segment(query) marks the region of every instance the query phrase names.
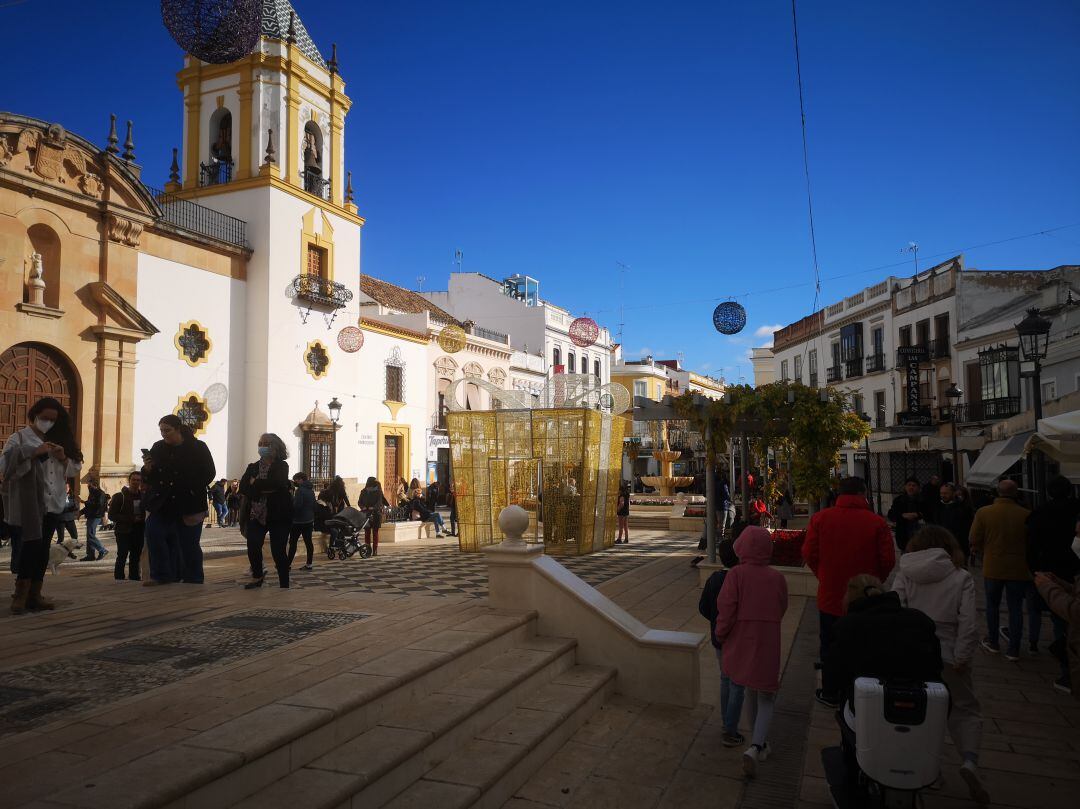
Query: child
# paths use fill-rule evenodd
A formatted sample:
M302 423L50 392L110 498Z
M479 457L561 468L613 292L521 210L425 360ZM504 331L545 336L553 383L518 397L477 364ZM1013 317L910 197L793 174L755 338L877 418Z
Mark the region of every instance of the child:
M618 529L617 538L614 544L628 544L629 540L628 521L630 506L630 491L628 485L624 484L620 486L617 503L617 510L616 510Z
M732 702L731 683L723 665L721 644L716 638L715 633L718 603L718 598L729 570L735 567L740 561L735 553L732 540L722 540L717 547L718 554L724 568L713 573L706 582L699 601L699 613L710 622L710 635L720 670L721 681L720 698L721 715L724 726L721 743L726 747L735 747L745 743L745 738L738 730L744 694L741 689L735 694L735 703Z
M743 754L743 772L748 777L754 777L758 762L765 760L770 752L767 737L779 686L780 664L780 622L787 608L788 594L784 576L769 566L772 553L772 539L767 530L756 525L745 528L733 546L740 564L728 573L718 598L714 638L724 646L724 668L730 679L729 707L735 721L725 718L725 725L737 724L733 706L748 688L747 700L752 731L751 744Z
M960 774L967 783L972 799L982 806L990 802L989 795L978 774L977 763L982 731L981 707L973 686L971 664L979 639L976 618L975 584L971 575L964 567L965 555L958 542L947 529L932 525L921 528L908 542L893 583L893 591L898 594L903 605L923 612L935 622L944 667L942 678L950 693L951 707L948 723L950 734L963 759Z

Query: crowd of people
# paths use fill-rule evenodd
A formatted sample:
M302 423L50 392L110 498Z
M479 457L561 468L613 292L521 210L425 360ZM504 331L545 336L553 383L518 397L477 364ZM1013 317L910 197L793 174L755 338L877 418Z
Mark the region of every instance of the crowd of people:
M293 564L301 539L307 554L301 570L312 570L314 550L313 536L326 519L352 506L343 478L336 477L317 496L305 472L290 475L288 450L279 436L268 432L258 440L258 456L237 480L216 479L216 467L208 447L175 415L164 415L158 422L160 438L142 453L142 467L129 473L124 487L110 497L95 478L88 478L85 500L78 500L73 486L82 472L83 457L72 430L70 415L57 399L43 397L27 411L28 425L7 438L0 456L0 522L12 548L10 566L16 580L11 609L15 614L54 607L41 591L53 537L72 558L78 545L77 517L86 518L86 560L100 560L110 554L96 535L104 520L112 521L116 544L114 579L140 581L145 587L176 583L201 584L204 578L201 536L206 525L239 526L246 542L250 579L244 586L254 590L265 583L264 550L267 538L279 586L288 589ZM452 490L399 480L394 494L399 517L433 523L438 537L458 535L456 502ZM366 514L365 541L377 555L380 528L391 507L380 482L371 476L358 496L357 508ZM436 507L440 499L451 509L449 531Z
M987 804L991 798L978 766L984 720L972 673L979 649L1016 663L1022 654L1025 627L1023 611L1027 607L1027 654L1039 654L1043 614L1049 609L1054 638L1048 649L1061 666L1053 688L1071 694L1080 672L1080 505L1067 478L1055 477L1046 485L1047 501L1032 511L1022 503L1016 482L1000 480L993 500L975 511L967 492L933 476L924 486L912 477L896 498L886 520L871 508L863 479L852 477L840 481L831 504L811 516L802 547L803 560L818 579L820 687L813 696L836 713L849 772L856 773L852 692L858 677L875 677L888 682L944 683L950 695L948 730L961 759L960 774L976 803ZM721 673L722 744L733 747L747 742L739 729L746 694L752 738L743 755L744 771L752 776L769 752L767 733L779 675L780 623L787 602L783 578L766 574L771 544L751 510L745 523L734 514L720 518L723 527L733 529L717 546L722 567L708 579L698 609L708 619ZM986 631L979 629L977 581L973 571L981 567ZM1007 603L1008 626L999 626L1002 595ZM725 513L732 500L725 483L720 493Z

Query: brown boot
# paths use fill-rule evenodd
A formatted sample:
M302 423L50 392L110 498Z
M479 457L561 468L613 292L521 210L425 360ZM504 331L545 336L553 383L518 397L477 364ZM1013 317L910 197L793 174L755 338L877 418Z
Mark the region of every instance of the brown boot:
M43 581L33 581L30 585L29 595L26 602L27 608L31 610L55 610L55 604L43 596L41 592Z
M17 579L14 592L12 596L11 611L14 614L24 614L27 610L27 602L30 590L31 582L27 579Z

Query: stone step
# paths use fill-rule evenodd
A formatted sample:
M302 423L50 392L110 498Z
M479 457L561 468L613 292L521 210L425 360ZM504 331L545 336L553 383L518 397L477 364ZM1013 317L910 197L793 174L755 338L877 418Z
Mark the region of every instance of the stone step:
M268 809L301 805L315 809L333 809L347 806L374 809L409 789L485 734L523 713L526 719L544 718L554 732L556 724L568 719L601 689L573 670L575 641L534 636L484 666L467 673L402 712L386 717L372 729L240 802L237 809ZM613 681L614 672L604 671L604 682ZM515 734L514 727L504 728L500 732ZM533 771L531 766L521 778Z
M487 728L384 805L382 809L499 809L602 705L614 688L616 671L612 668L578 665L536 691L514 710ZM350 809L376 804L359 803L354 798Z
M122 805L136 809L165 806L171 809L214 809L230 807L318 759L355 741L387 718L400 715L457 679L494 662L535 638L536 612L502 614L493 612L471 619L455 629L442 631L365 662L296 693L267 703L245 714L97 776L89 783L62 790L50 798L74 806L120 806L100 803L103 796L130 796ZM568 658L563 668L572 664L573 641L561 641L559 647ZM154 785L131 796L132 782Z

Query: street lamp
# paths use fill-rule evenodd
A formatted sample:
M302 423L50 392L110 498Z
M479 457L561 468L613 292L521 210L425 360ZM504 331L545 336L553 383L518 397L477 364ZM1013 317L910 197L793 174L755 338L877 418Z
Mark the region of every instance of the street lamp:
M342 405L335 396L328 404L328 405L331 420L336 426L339 422Z
M1038 308L1034 307L1029 309L1025 318L1015 326L1019 339L1021 351L1025 360L1033 363L1033 397L1036 425L1036 430L1042 415L1041 366L1041 361L1047 356L1048 344L1048 336L1052 325L1050 320L1042 317Z
M959 463L956 422L959 402L963 395L963 391L953 382L945 392L946 397L949 401L949 407L951 427L952 453L953 475L957 486L962 485L961 470Z
M865 437L865 465L867 494L867 498L872 510L874 501L871 474L871 466L869 440L869 432ZM870 414L863 412L858 415L867 425L871 425L872 421Z

